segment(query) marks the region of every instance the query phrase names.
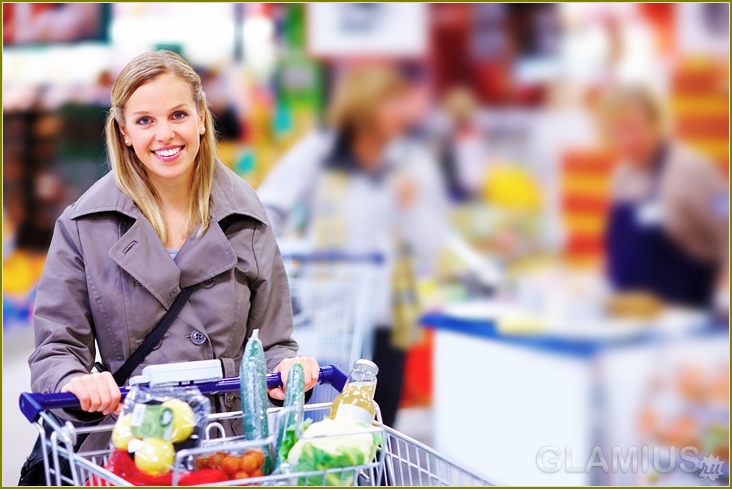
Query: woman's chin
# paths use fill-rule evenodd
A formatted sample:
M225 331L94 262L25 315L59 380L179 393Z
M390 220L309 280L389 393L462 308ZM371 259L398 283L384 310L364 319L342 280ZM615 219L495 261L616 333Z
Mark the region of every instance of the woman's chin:
M178 164L172 165L164 165L156 164L147 168L149 173L151 173L154 178L170 181L174 181L189 175L193 165Z

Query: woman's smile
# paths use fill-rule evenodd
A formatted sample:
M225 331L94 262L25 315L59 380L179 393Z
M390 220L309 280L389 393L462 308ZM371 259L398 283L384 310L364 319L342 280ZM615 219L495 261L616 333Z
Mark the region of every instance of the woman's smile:
M184 148L183 144L176 146L169 146L162 148L153 150L152 152L160 161L167 162L171 162L176 160L180 156L181 152Z

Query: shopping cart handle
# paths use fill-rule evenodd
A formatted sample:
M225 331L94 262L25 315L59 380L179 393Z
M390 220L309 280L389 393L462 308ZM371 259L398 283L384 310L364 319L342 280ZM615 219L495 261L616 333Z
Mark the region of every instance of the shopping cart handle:
M325 252L307 253L297 253L283 254L282 257L285 260L289 260L298 261L306 263L332 263L336 262L351 263L371 263L377 265L383 264L385 259L383 254L378 252L370 253L350 253L338 251L323 251Z
M71 392L42 394L38 393L24 393L20 395L19 403L21 411L30 422L37 421L42 411L55 409L78 408L80 404L78 398ZM219 381L202 383L194 385L205 395L210 395L234 392L239 392L240 386L240 377L228 377ZM339 392L343 390L348 375L336 365L321 366L318 380L319 384L331 385ZM281 374L276 372L267 375L267 387L270 389L282 386ZM124 387L120 388L123 400L129 392L129 388Z

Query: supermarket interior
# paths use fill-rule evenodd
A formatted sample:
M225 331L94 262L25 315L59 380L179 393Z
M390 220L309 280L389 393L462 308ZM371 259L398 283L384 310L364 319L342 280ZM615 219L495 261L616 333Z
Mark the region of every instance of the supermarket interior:
M110 169L103 136L113 81L135 56L161 48L181 55L200 76L214 120L219 160L255 189L271 221L288 272L299 352L350 371L354 358L372 358L379 365L378 386L398 411L383 416L397 429L492 483L512 485L729 485L729 286L728 282L729 68L729 3L124 3L3 3L2 103L3 115L3 486L14 485L38 432L18 411L18 394L31 390L28 359L34 349L33 305L57 218ZM361 275L336 312L299 314L315 307L317 292L346 269ZM328 261L329 273L296 268L324 253L344 259Z

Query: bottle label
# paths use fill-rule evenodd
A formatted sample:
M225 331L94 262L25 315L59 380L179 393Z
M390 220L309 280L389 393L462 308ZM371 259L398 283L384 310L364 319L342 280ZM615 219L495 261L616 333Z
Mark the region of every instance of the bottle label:
M335 418L336 420L341 419L347 419L367 425L371 425L375 416L365 409L355 405L347 404L341 404L338 408Z

